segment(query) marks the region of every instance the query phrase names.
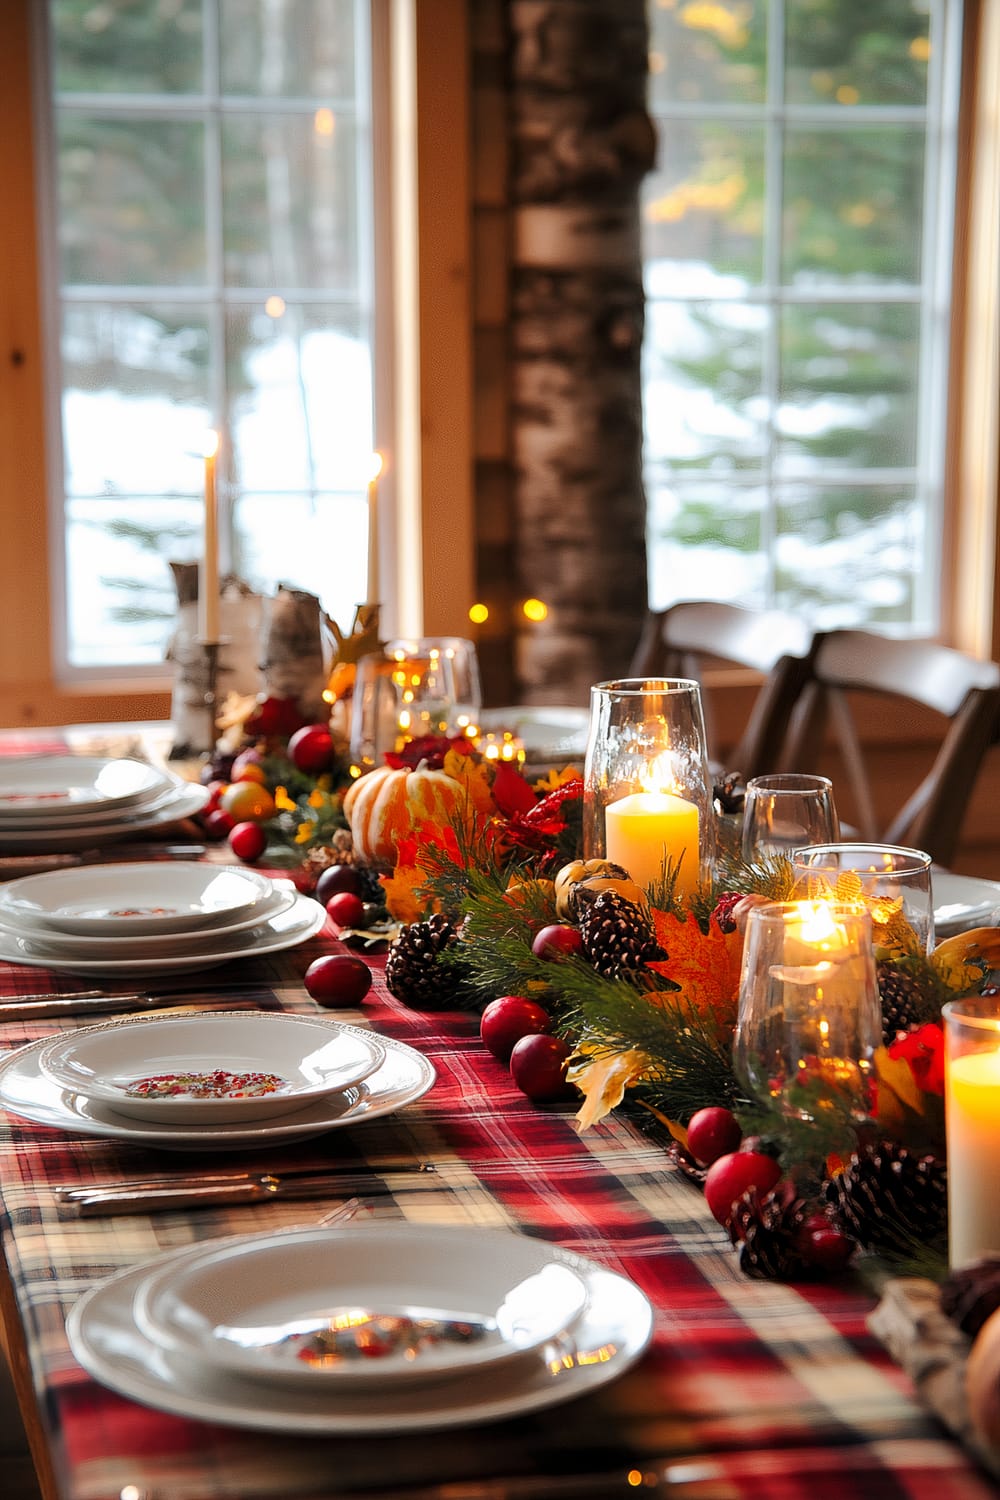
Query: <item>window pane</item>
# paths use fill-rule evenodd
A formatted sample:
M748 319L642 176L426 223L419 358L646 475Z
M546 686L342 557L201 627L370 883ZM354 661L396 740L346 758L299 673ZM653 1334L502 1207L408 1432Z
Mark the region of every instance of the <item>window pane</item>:
M768 599L769 569L764 540L763 518L767 511L767 492L759 485L722 488L712 480L670 483L653 475L647 487L650 511L649 534L650 606L661 609L680 599L696 597L725 599L751 606L763 606Z
M206 282L204 199L204 133L201 125L185 121L111 119L63 111L58 120L59 226L62 279L71 284L110 284L166 286Z
M659 0L650 7L650 107L678 102L712 101L733 103L763 100L766 84L765 32L767 16L767 0L747 0L744 4L676 5Z
M223 130L224 222L226 282L231 286L311 288L355 290L357 279L357 136L354 121L321 110L308 115L269 115L226 119Z
M786 89L789 102L817 104L893 103L923 106L927 95L927 62L930 55L929 6L919 0L880 0L874 5L868 0L786 0Z
M227 364L230 378L233 481L246 491L335 490L350 482L363 492L372 460L372 383L369 344L357 333L357 317L336 309L289 305L281 317L269 317L263 310L247 308L231 311L227 325Z
M160 0L129 0L129 4L98 4L93 0L51 0L55 82L60 92L175 93L198 91L202 88L202 0L174 0L167 6Z
M645 179L643 194L643 220L647 259L665 258L722 275L733 275L758 283L762 275L764 152L763 126L735 127L685 121L670 121L659 124L659 167Z
M919 369L919 308L906 305L873 305L858 307L786 307L781 324L782 357L781 396L777 422L779 471L798 474L830 467L897 468L916 463L917 405Z
M763 340L769 319L765 308L746 302L703 303L651 302L647 308L644 387L646 407L646 459L667 464L676 469L694 466L729 471L764 462L766 434L760 394L763 380Z
M786 132L783 243L783 279L790 284L815 280L851 282L861 275L868 281L917 282L921 273L924 144L922 131L903 126L883 125L812 131L790 129Z
M220 62L223 93L242 95L351 97L354 89L354 0L295 0L291 6L277 8L266 0L222 0L220 8L222 34L226 39Z
M320 598L327 613L339 622L351 622L356 605L366 597L368 516L366 495L363 484L358 491L314 496L287 494L279 496L244 495L237 504L234 520L237 571L261 590L273 591L280 582L291 582Z

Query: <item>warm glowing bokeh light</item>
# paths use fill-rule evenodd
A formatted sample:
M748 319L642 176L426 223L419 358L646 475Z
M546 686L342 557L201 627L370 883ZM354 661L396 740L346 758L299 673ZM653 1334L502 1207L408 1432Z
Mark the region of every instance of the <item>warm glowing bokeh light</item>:
M484 603L476 603L469 608L468 617L471 622L477 624L485 623L489 617L489 609Z
M335 134L335 118L333 110L328 107L320 107L314 113L314 130L317 135L331 137Z
M272 294L265 300L265 313L274 320L283 316L286 310L286 304L284 299L280 295Z
M540 600L536 598L529 598L522 604L522 612L527 619L536 622L546 620L548 613L548 607Z
M219 446L219 433L213 429L209 429L204 435L202 445L202 454L206 459L214 457L217 454Z

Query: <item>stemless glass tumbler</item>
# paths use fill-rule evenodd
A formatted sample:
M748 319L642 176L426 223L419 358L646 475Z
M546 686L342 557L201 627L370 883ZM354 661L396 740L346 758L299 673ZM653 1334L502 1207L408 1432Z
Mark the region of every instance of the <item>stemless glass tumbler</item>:
M744 860L750 864L783 856L790 858L793 851L804 845L831 843L839 837L839 823L834 803L832 782L824 776L792 773L782 773L753 778L747 784L744 802L742 848Z
M753 1096L786 1114L809 1120L833 1115L861 1118L868 1112L868 1079L874 1054L882 1039L882 1023L868 911L831 902L779 902L752 908L747 921L733 1062L738 1077Z
M935 944L934 932L931 857L923 851L895 846L858 843L830 843L795 850L792 859L797 894L814 899L830 898L864 907L870 914L876 941L897 946L908 930L918 946L929 953Z
M587 858L607 858L624 867L641 887L655 887L668 873L678 894L690 894L708 873L715 850L711 790L699 684L684 678L617 679L592 686L590 727L585 762L583 849Z

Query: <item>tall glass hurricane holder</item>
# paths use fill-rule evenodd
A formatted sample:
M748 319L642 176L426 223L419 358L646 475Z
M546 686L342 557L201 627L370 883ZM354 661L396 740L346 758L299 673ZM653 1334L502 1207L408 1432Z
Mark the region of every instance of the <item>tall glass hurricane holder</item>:
M698 683L689 679L639 678L606 681L593 686L585 772L583 841L585 858L605 858L623 866L640 886L656 889L666 873L674 876L677 896L690 895L711 873L715 851L714 818L701 695Z

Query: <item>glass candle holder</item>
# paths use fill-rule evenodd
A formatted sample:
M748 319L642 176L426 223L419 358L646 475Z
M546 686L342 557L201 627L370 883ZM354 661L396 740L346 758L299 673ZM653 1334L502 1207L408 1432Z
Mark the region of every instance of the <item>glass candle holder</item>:
M908 936L900 924L906 924L921 949L929 953L935 944L930 854L898 846L843 843L811 846L793 851L792 862L797 894L810 899L830 899L862 906L870 912L875 942L896 947L900 936Z
M351 758L364 771L382 763L385 752L401 750L409 741L427 736L441 736L476 732L482 694L475 643L456 637L398 639L387 643L381 652L364 656L358 663L353 696L351 727Z
M1000 1156L1000 1005L997 997L978 996L950 1002L943 1007L945 1058L945 1098L949 1231L949 1260L953 1269L965 1266L985 1255L1000 1251L1000 1186L996 1169Z
M869 914L864 909L827 902L802 901L766 904L750 910L746 929L734 1053L735 1072L750 1093L778 1111L807 1120L823 1117L864 1118L869 1109L868 1084L874 1054L881 1041L882 1025Z
M622 865L643 888L656 887L669 869L678 895L690 894L709 873L714 855L713 810L700 687L688 679L614 679L591 688L591 712L584 776L584 850L586 858L606 858Z
M742 849L744 861L751 864L783 856L790 859L793 852L804 845L828 844L839 838L840 828L834 802L832 782L825 776L791 773L781 773L753 778L747 783L743 812Z

